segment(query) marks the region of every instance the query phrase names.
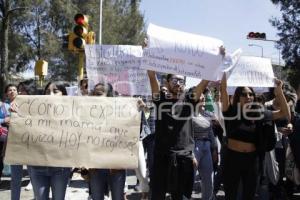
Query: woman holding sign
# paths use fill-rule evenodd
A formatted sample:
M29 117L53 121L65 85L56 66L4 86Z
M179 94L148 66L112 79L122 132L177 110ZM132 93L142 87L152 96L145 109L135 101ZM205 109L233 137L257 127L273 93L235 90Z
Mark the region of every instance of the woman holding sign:
M11 115L10 109L11 103L15 98L17 95L17 86L12 84L8 84L5 88L5 92L6 98L4 103L0 102L0 179L1 179L3 167L4 167L3 162L3 160L5 152L7 136L8 132L8 128L10 123L10 113Z
M64 200L68 181L71 172L71 168L58 167L36 166L28 166L30 171L30 176L32 183L34 194L36 200L49 200L49 192L51 187L52 195L52 199L59 200ZM46 86L44 91L44 95L59 95L57 96L67 95L66 88L66 84L60 83L49 82Z
M108 184L111 191L112 199L113 200L123 200L124 198L124 191L126 175L126 170L122 169L91 169L89 170L90 180L90 185L91 189L92 197L93 200L103 200L106 191L106 187ZM110 97L114 96L113 87L109 84L98 83L94 88L93 92L93 96L97 96Z
M261 152L262 146L258 143L259 139L263 133L261 133L258 127L261 122L265 121L278 119L284 116L288 116L290 119L290 114L288 106L282 90L282 81L275 79L276 86L275 89L275 93L279 103L279 110L273 111L265 110L263 105L259 105L256 101L255 93L251 87L238 87L235 91L232 103L230 103L227 91L227 84L226 75L224 74L221 84L221 95L222 111L224 116L226 133L227 133L227 147L224 154L224 179L225 199L230 200L236 199L240 181L242 182L242 200L254 200L258 174L258 157Z

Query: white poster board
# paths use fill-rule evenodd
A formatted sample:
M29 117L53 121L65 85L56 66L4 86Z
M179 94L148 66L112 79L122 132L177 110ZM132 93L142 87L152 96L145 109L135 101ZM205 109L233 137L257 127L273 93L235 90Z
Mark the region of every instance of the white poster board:
M14 164L45 166L70 167L105 168L119 169L132 168L137 168L138 164L138 146L140 127L141 114L137 110L137 99L121 97L99 97L45 96L33 96L19 95L15 100L18 106L18 113L12 113L5 159L5 163Z
M126 96L137 95L147 95L151 94L149 81L146 70L140 68L141 62L141 58L143 54L142 48L141 46L121 45L88 45L85 47L86 63L86 67L88 79L88 83L89 91L93 90L94 86L99 82L112 84L114 90L121 94Z
M236 65L233 69L229 76L227 81L227 85L231 87L245 86L254 87L274 87L274 73L272 67L271 60L267 58L256 57L248 56L241 56L238 61Z
M202 79L213 80L217 80L220 66L222 62L222 57L220 54L219 49L224 43L220 40L204 36L187 33L165 28L150 24L147 31L148 39L148 47L144 49L143 68L159 72L170 73L177 74Z

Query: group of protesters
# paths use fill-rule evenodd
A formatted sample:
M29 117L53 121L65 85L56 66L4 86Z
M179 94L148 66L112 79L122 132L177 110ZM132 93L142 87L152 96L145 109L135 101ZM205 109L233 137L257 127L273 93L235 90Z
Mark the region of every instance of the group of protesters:
M226 199L231 200L241 199L248 200L256 198L261 199L285 199L291 196L295 187L292 180L286 179L286 153L289 146L294 156L297 170L300 166L300 151L296 144L299 139L300 126L298 117L299 109L299 88L297 94L296 90L279 80L275 78L276 87L264 94L258 94L250 87L237 87L233 95L228 94L225 72L221 81L214 91L209 89L210 81L204 80L194 87L185 89L185 79L183 75L167 74L165 83L160 84L154 71L148 71L152 95L152 99L142 98L137 100L138 108L141 112L140 140L137 145L139 149L138 158L138 167L135 171L138 180L136 189L142 192L142 199L165 200L167 193L174 200L191 199L193 191L200 192L195 188L198 176L201 180L201 187L202 199L206 200L215 199L222 183ZM53 199L61 200L65 198L66 189L72 173L72 168L41 166L27 166L34 194L35 200L47 200L51 189ZM113 200L121 200L126 199L126 169L97 169L76 169L82 172L87 172L90 198L94 200L101 200L110 193ZM1 130L1 161L0 170L2 174L6 143L5 136L10 125L10 118L11 112L18 112L14 100L17 95L34 95L38 94L33 82L25 81L16 85L10 84L5 87L5 98L1 104L0 114ZM97 83L89 93L87 78L79 82L80 95L89 96L115 97L120 96L109 83ZM11 165L11 200L20 200L23 165ZM266 151L260 139L263 132L258 129L263 129L261 124L271 123L277 143ZM49 82L41 94L46 95L67 95L66 88L68 84L64 82ZM275 177L271 177L266 171L270 167L274 169ZM266 161L267 154L273 155L271 163Z

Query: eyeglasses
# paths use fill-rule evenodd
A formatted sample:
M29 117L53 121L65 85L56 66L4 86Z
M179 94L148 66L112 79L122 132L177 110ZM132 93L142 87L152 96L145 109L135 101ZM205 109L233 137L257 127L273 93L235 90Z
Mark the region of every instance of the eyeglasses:
M173 83L172 84L176 85L174 84L184 85L185 84L185 80L184 79L172 78L169 80Z
M240 96L243 97L248 97L248 96L252 97L255 95L253 93L249 92L243 92L243 94L242 92Z

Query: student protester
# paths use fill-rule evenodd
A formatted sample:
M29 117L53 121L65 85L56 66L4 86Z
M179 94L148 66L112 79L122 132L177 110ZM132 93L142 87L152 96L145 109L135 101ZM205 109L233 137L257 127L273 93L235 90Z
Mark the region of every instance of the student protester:
M149 127L151 134L147 135L143 140L143 144L146 155L146 163L148 170L149 173L148 176L151 177L153 166L154 148L155 142L154 144L155 134L155 110L152 101L147 100L149 101L146 102L147 108L148 109L144 110L145 114L145 122ZM150 186L151 186L150 182L149 185Z
M93 200L104 200L105 193L107 189L107 185L108 185L110 190L111 190L112 200L123 200L124 198L124 191L126 175L126 170L124 169L89 169L89 171L91 194ZM115 93L114 92L112 86L109 84L99 83L95 85L93 92L93 96L112 97L113 97Z
M79 84L80 88L79 87L80 91L81 96L87 96L88 94L88 79L84 78L86 79L81 79Z
M20 199L21 187L23 172L23 165L11 165L11 185L10 183L11 189L11 200L18 200ZM36 89L35 84L33 79L31 80L27 80L19 83L17 87L18 95L33 95L36 93ZM32 187L30 181L29 183L27 189L31 189L29 188ZM29 169L28 172L29 174Z
M197 101L207 85L208 81L203 80L194 90L194 98L183 93L185 84L184 77L179 75L168 74L166 85L168 92L161 92L158 81L154 71L148 71L148 74L152 91L153 101L156 107L156 122L154 154L153 174L151 176L151 186L152 190L151 195L151 200L164 200L167 192L171 194L173 200L180 200L184 198L191 198L194 172L193 161L194 139L192 134L191 119L194 107Z
M34 194L36 200L49 200L50 187L52 192L52 199L59 200L64 200L68 181L71 172L71 168L61 167L34 166L28 166L30 172L30 176L32 183ZM69 86L63 82L49 82L46 86L44 90L44 95L51 95L60 96L67 95L66 87Z
M148 195L149 189L149 183L147 175L147 171L145 155L143 141L147 136L151 134L151 130L147 121L145 113L146 113L148 109L145 103L142 99L138 99L138 107L141 112L141 116L140 135L140 139L138 144L139 146L138 163L138 167L135 171L138 182L135 187L136 190L142 192L142 198L140 199L146 199Z
M8 84L5 88L4 93L5 91L6 101L1 103L0 112L0 124L1 130L6 132L6 136L4 137L3 135L3 141L0 141L0 179L1 179L3 167L4 167L3 160L5 153L6 144L7 138L8 129L10 122L10 120L11 110L10 110L12 102L13 102L17 95L17 86L13 84Z
M227 138L227 147L224 156L224 178L225 200L232 200L237 198L238 186L241 180L242 188L242 200L250 200L254 199L258 175L258 151L261 147L257 145L259 134L262 134L257 128L259 121L275 120L285 116L291 117L288 105L282 90L282 81L275 79L276 86L275 89L276 98L279 103L279 108L275 111L266 110L263 106L257 107L255 93L251 87L238 87L235 91L232 104L230 103L227 91L227 86L226 75L224 74L221 84L221 99L223 115L224 115Z
M290 120L287 115L283 117L274 121L276 129L277 140L274 151L275 151L276 161L274 162L278 162L279 172L279 181L274 181L269 184L268 190L270 190L270 199L285 199L286 197L287 191L291 191L292 185L289 189L284 187L285 183L287 183L290 181L284 181L285 171L285 166L286 150L289 142L287 137L292 133L293 129L293 124L292 126L291 120L293 121L294 111L294 106L297 98L295 91L288 83L283 83L283 93L287 101L291 114L291 118ZM278 99L275 99L274 88L270 88L269 91L263 94L264 98L268 101L265 104L267 109L272 110L276 110L279 108L279 104ZM264 199L269 199L268 197Z
M195 149L194 151L196 167L195 174L198 171L201 177L201 191L203 200L209 200L213 199L213 180L214 176L213 161L217 159L218 155L217 150L217 142L213 132L213 126L212 122L213 114L205 110L206 103L205 102L206 97L202 94L201 94L194 117L192 119L192 123L193 133L195 141Z

